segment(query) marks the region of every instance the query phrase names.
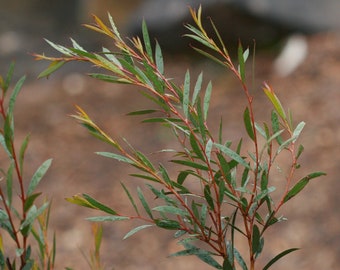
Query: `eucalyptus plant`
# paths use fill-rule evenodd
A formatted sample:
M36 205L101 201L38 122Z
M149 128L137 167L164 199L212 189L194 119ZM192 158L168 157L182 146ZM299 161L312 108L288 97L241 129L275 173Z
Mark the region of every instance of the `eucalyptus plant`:
M277 260L298 249L294 248L284 250L263 265L259 265L258 259L264 249L265 232L270 227L284 220L280 209L301 191L311 180L325 174L321 172L313 172L299 179L295 178L295 173L300 167L298 160L304 149L297 141L306 123L293 121L292 113L284 108L272 87L265 83L263 87L263 92L273 106L268 111L270 123L257 123L253 105L257 96L250 94L245 67L251 50L238 46L237 60L233 60L217 29L212 21L213 36L207 33L202 22L202 8L196 10L190 9L194 24L186 25L188 32L187 36L203 46L192 48L230 71L238 80L246 101L243 116L246 137L234 142L227 140L223 126L223 120L212 119L208 118L209 108L213 87L211 82L203 84L203 73L193 79L189 71L185 72L183 83L179 85L166 75L162 51L157 41L153 43L150 38L146 23L142 23L142 36L123 40L110 14L108 25L94 15L94 24L87 24L86 27L109 37L116 47L111 49L104 48L99 52L89 52L71 38L72 46L67 47L47 41L62 56L35 55L38 60L47 60L51 62L48 68L41 73L38 77L46 77L68 62L75 61L88 62L104 71L97 73L90 73L91 77L110 83L135 85L141 92L142 96L154 102L151 108L131 112L130 115L145 117L143 122L159 124L169 129L178 143L176 149L160 149L160 152L172 152L174 157L165 164L152 162L149 156L136 149L132 143L114 138L104 130L79 106L73 117L83 125L93 136L111 146L113 152L97 152L97 154L129 165L135 168L134 177L139 179L149 192L154 195L154 201L148 200L142 188L138 187L136 196L121 182L122 187L135 213L131 215L105 204L87 194L75 195L67 200L81 206L99 210L103 214L87 219L93 222L135 220L140 220L142 225L135 227L124 236L125 239L147 228L156 227L172 232L184 249L170 256L195 255L213 268L227 270L240 269L269 269ZM285 183L283 188L277 188L271 179L279 173ZM219 131L214 135L209 128L209 121L219 121ZM241 236L247 244L247 252L240 252L240 237L235 236ZM287 163L279 164L277 157L288 154ZM244 140L248 140L252 146L244 150ZM179 173L174 172L173 167L179 168Z

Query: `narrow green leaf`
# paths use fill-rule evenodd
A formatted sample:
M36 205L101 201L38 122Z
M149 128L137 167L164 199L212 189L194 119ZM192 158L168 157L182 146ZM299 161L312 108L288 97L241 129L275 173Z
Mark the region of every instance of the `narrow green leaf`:
M109 60L115 64L119 69L122 69L122 64L120 62L112 52L106 48L103 48L103 52L108 59Z
M190 133L190 143L192 148L194 152L197 156L199 159L204 161L204 156L200 147L197 141L196 142L196 138L194 134L192 133Z
M123 216L119 216L113 215L115 216L104 216L90 217L85 219L90 221L97 222L101 222L110 221L112 222L117 221L121 221L128 220L131 218L129 217Z
M206 201L211 209L214 210L215 208L215 206L214 201L212 197L211 192L209 185L205 185L204 190L204 196L206 200Z
M247 264L245 262L243 258L237 249L234 248L234 255L236 259L236 260L240 266L241 266L242 270L248 270Z
M183 184L189 174L190 174L189 171L182 171L178 174L177 179L177 183L181 185Z
M238 70L240 74L242 82L244 83L245 81L245 61L243 49L241 44L239 41L238 50L238 59L239 63Z
M130 164L134 165L135 163L134 161L124 156L117 154L109 152L96 152L96 154L109 158L116 159L118 161L119 161Z
M216 269L222 269L222 267L211 255L213 254L210 252L205 250L194 246L188 243L184 242L182 242L182 243L185 248L186 249L172 254L171 253L170 257L183 256L194 255L207 264L211 266Z
M158 42L156 42L155 53L155 59L157 68L161 75L162 74L163 76L164 72L164 64L163 57L162 53L161 48Z
M138 232L144 229L154 226L155 225L145 224L147 225L142 225L135 228L129 231L123 238L124 241L126 239Z
M305 125L305 121L304 123L303 121L299 123L293 132L293 133L292 137L294 138L293 142L295 142L297 140Z
M228 258L224 258L223 265L223 270L235 270L235 268L230 264L232 263L230 263Z
M24 205L24 211L26 212L31 208L34 203L35 199L39 197L41 194L41 192L33 194L32 194L26 198Z
M12 62L9 67L5 80L2 84L2 87L6 95L6 93L10 85L13 75L15 66L14 62Z
M195 85L193 94L192 99L192 103L193 105L196 104L197 98L201 90L202 83L203 77L203 73L201 72L198 77Z
M141 174L130 174L131 176L147 180L159 183L159 179L156 178L152 176Z
M190 74L188 69L185 75L185 78L183 88L183 99L182 103L184 116L185 116L187 120L189 117L189 105L190 87Z
M131 203L133 207L137 214L137 215L141 215L140 214L138 210L137 206L134 200L126 186L121 182L121 184L123 188Z
M171 160L171 162L187 166L193 168L202 170L207 171L208 171L208 167L206 165L190 161L184 160Z
M272 111L271 118L272 127L273 131L275 134L280 131L280 125L278 116L276 112L274 111ZM277 135L276 140L280 146L283 142L282 137Z
M145 20L143 20L142 25L142 32L144 44L147 54L150 60L153 62L152 48L151 45L149 34Z
M249 137L254 141L255 138L254 133L253 127L250 115L249 109L247 106L244 112L244 115L243 115L245 127Z
M298 150L296 157L296 159L298 159L304 150L304 146L303 145L299 145Z
M315 172L306 176L297 182L294 187L291 188L284 198L284 200L282 201L286 202L295 196L308 184L311 179L316 178L327 174L323 173L324 172Z
M264 270L266 270L270 268L273 264L286 255L294 251L299 250L298 248L290 248L292 249L288 249L282 252L276 256L271 260L267 263L263 269Z
M23 170L24 158L25 154L28 144L30 137L30 135L27 135L24 139L21 145L19 153L19 162L20 170L23 174Z
M20 226L20 231L26 230L25 229L26 227L30 227L35 219L41 215L49 205L49 202L45 202L41 207L37 209L34 205L31 207L27 213L26 218Z
M260 250L260 239L261 237L259 229L256 224L255 226L254 224L252 234L252 253L254 254L258 254Z
M153 170L151 171L155 171L155 169L153 165L149 159L142 153L138 151L137 150L136 155L139 161L143 163L143 165L144 165L149 168Z
M18 82L17 82L11 95L10 98L8 106L8 114L13 115L14 107L17 97L22 88L23 85L26 78L26 76L24 76L20 78Z
M48 159L39 167L33 176L27 190L27 196L31 195L44 176L51 165L52 161L52 159Z
M204 122L205 120L206 122L208 113L210 101L212 89L212 85L211 81L210 81L207 86L206 89L204 99L203 107L204 117Z
M249 164L238 154L232 150L228 147L220 144L215 143L214 145L225 154L234 160L238 163L249 169L251 169Z
M12 204L13 192L13 176L14 162L11 162L7 171L6 176L6 187L7 195L8 205L10 208Z
M161 199L163 200L169 205L177 206L178 205L178 201L174 199L173 199L169 196L166 195L163 190L158 190L151 185L147 184L146 186L154 193L156 197Z
M87 194L82 194L83 198L86 200L93 206L97 209L106 213L113 215L117 215L117 212L112 209L109 207L101 203Z
M114 76L105 74L91 73L90 72L89 76L96 79L107 82L111 83L126 84L130 84L133 82L126 78L122 78L118 76Z
M141 115L150 114L156 112L157 112L157 110L149 109L150 110L146 110L134 111L127 114L127 115L131 116L136 115Z
M205 150L205 154L207 158L208 163L210 163L211 158L211 154L213 143L211 139L209 139L206 144Z
M153 219L153 216L150 208L143 194L142 190L138 187L137 190L138 196L143 206L143 207L150 218Z
M179 222L175 220L163 219L165 220L155 220L155 223L158 227L169 230L176 230L181 229L181 226Z
M188 213L187 211L174 206L164 205L166 206L158 206L153 208L152 210L160 212L172 214L182 216L180 217L185 217L189 214Z
M65 61L54 61L52 62L51 62L49 66L43 71L38 75L38 79L42 78L47 77L60 68L65 64Z
M263 89L266 95L271 102L274 107L276 111L282 119L286 121L287 119L286 114L282 105L280 101L271 88L271 87L266 84L265 84Z

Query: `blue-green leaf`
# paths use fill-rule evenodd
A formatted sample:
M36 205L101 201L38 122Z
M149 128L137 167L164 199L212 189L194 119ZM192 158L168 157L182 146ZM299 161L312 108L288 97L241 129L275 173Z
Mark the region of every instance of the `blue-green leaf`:
M249 164L238 154L229 148L229 147L216 143L214 145L225 154L240 164L249 169L251 169Z
M145 224L147 225L142 225L135 228L129 231L123 238L123 240L124 240L128 238L138 232L146 228L148 228L153 226L155 225Z
M39 167L33 176L27 190L27 196L31 195L41 180L44 176L51 165L52 161L52 159L48 159Z

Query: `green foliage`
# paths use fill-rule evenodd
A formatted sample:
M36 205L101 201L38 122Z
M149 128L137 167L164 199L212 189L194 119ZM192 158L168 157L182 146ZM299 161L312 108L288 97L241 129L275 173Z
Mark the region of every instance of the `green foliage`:
M12 90L10 87L11 80L14 70L14 63L9 68L8 75L4 78L0 76L0 85L1 89L0 104L0 142L3 152L7 155L8 163L8 169L0 168L1 178L0 189L0 202L2 205L0 211L0 268L9 270L22 269L26 270L33 269L53 269L54 266L56 242L54 237L52 246L49 246L48 234L48 230L50 210L50 203L45 201L38 203L38 199L42 193L36 191L40 182L44 177L52 162L50 159L44 162L36 171L30 180L26 180L27 176L24 175L24 163L26 151L29 143L29 135L24 138L18 150L17 149L14 129L15 125L14 116L14 105L25 81L25 77L20 78ZM36 255L32 247L38 247ZM15 250L14 255L11 250ZM26 190L24 186L28 186Z
M145 183L148 192L155 195L157 206L153 207L138 186L136 199L123 183L122 187L136 214L131 216L103 204L86 194L78 195L68 199L72 203L101 211L104 215L88 218L92 221L118 221L136 219L144 222L126 234L124 238L128 238L136 233L153 226L174 232L174 237L178 238L184 249L170 256L194 255L212 267L225 270L244 269L260 269L257 262L265 246L265 233L268 228L282 220L281 207L300 192L311 180L325 174L321 172L312 173L296 181L295 172L299 167L298 160L304 148L296 143L305 124L301 122L295 125L272 88L268 84L264 84L263 91L272 105L271 123L257 124L253 107L254 97L250 92L247 84L246 63L250 53L248 49L244 50L240 43L238 51L238 64L234 64L214 24L212 23L216 38L210 37L204 29L201 19L201 7L196 11L190 9L195 25L186 25L189 32L186 36L198 41L206 49L194 49L231 71L239 81L246 98L247 104L244 109L243 120L248 140L253 144L251 149L243 149L243 138L236 145L230 141L225 142L221 119L218 135L212 134L208 127L208 111L213 89L211 81L203 87L203 73L194 79L188 70L184 76L183 84L178 85L166 76L161 48L157 42L153 47L144 21L142 27L142 38L135 37L126 41L122 39L111 17L109 16L110 26L105 25L98 17L94 16L94 24L85 25L90 29L110 37L116 46L116 52L103 48L102 52L88 52L73 40L71 48L47 42L62 55L58 57L49 57L37 54L35 58L51 61L50 66L38 76L47 77L65 63L72 61L85 61L105 71L89 75L104 82L129 84L144 88L143 96L153 101L155 107L129 113L144 117L144 122L160 124L171 130L181 150L173 150L174 156L169 165L152 163L146 155L130 146L122 145L103 130L79 107L74 117L95 137L112 146L112 152L97 152L101 156L125 163L135 168L137 172L132 175ZM273 186L272 175L276 174L277 158L283 152L290 154L291 164L281 166L285 187L278 190ZM3 144L9 155L13 155L11 122L12 115L5 121L5 135L2 140ZM239 252L235 234L243 236L248 244L248 252L243 254ZM269 269L277 260L297 249L288 249L273 258L262 269ZM172 164L180 165L181 169L176 177L169 173ZM197 185L194 190L188 183L187 178L195 180ZM205 243L204 247L196 245L197 241ZM157 117L153 117L153 112L158 112ZM8 175L14 170L10 167Z

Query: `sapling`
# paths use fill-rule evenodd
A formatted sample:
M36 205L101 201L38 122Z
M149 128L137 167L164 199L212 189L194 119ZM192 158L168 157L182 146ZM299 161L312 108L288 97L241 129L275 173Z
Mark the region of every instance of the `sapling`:
M5 169L1 163L0 172L0 263L0 269L12 270L45 269L53 269L55 260L55 252L56 242L54 236L51 244L49 240L49 227L50 201L46 199L39 202L38 198L43 194L37 191L38 186L48 170L52 162L51 159L46 160L36 171L31 177L27 176L24 172L25 166L25 159L26 153L29 143L30 135L25 136L18 148L18 142L14 130L15 125L14 116L14 107L25 80L25 76L21 77L13 88L11 82L14 71L14 64L11 64L8 73L5 77L0 76L0 140L1 152L7 159L8 166Z
M160 149L160 152L173 152L173 158L166 164L152 162L148 156L137 149L130 143L112 137L104 130L79 106L73 117L78 121L94 136L112 147L112 152L96 152L101 156L125 163L135 168L136 172L131 175L139 179L156 200L152 202L148 201L141 188L137 187L137 196L133 196L125 184L121 184L135 214L127 214L119 209L113 209L87 194L75 195L67 200L72 203L101 211L103 215L87 218L93 222L133 220L140 220L143 224L134 228L126 234L124 238L130 237L136 233L151 227L172 231L184 249L170 256L195 255L213 268L226 270L241 269L269 269L275 262L297 249L293 248L283 251L263 265L258 260L264 249L266 231L270 227L284 220L281 211L282 206L298 194L311 180L325 174L321 172L311 173L299 179L295 178L295 173L300 167L298 160L304 149L297 141L305 125L305 122L294 123L291 112L285 109L272 87L266 82L263 86L263 92L273 106L267 110L271 119L270 123L257 124L253 105L257 97L250 93L245 68L251 50L238 46L237 61L232 59L224 42L213 22L211 21L214 37L207 33L202 23L202 7L197 10L190 9L194 24L185 25L188 31L187 36L203 46L192 48L230 71L238 80L245 97L246 105L242 116L247 138L233 142L226 140L222 119L219 125L219 131L215 135L209 128L209 121L217 121L208 119L209 106L213 90L212 82L203 85L203 73L193 80L189 71L185 72L183 84L178 85L166 75L162 52L159 44L151 42L146 23L142 23L142 38L123 39L109 14L109 26L94 15L94 24L86 24L87 28L105 35L112 39L115 49L104 48L99 52L89 52L72 39L72 47L67 47L46 41L62 55L60 56L35 55L38 60L47 60L51 62L49 67L38 76L47 77L67 62L74 61L88 62L104 71L97 73L90 73L91 77L110 83L130 84L141 90L142 96L153 101L154 107L134 111L129 114L145 117L143 122L159 124L169 129L178 143L176 149ZM272 180L279 165L284 187L277 188ZM278 158L284 153L288 153L290 165L278 164ZM247 252L241 251L240 235L247 244ZM248 140L252 146L244 150L244 140ZM180 169L176 177L173 167Z

